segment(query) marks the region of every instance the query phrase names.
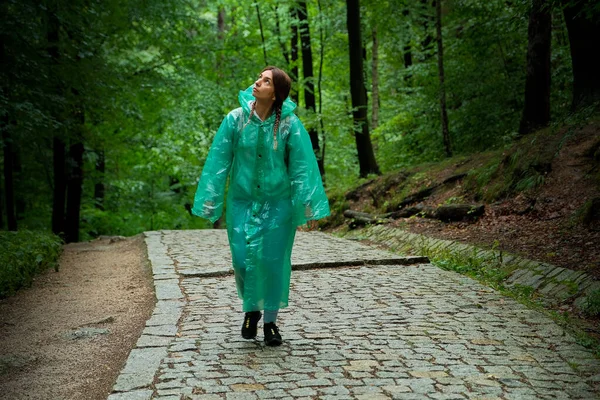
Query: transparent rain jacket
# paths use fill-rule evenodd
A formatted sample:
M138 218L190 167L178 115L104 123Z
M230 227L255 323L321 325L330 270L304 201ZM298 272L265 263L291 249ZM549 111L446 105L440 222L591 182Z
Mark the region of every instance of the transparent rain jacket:
M290 259L296 227L309 221L329 216L329 206L309 136L299 119L293 112L296 106L288 97L283 104L280 124L277 134L277 150L273 145L274 113L263 122L255 113L245 127L253 100L252 87L239 92L240 107L230 112L223 121L214 138L196 191L192 213L214 222L222 216L226 181L229 176L226 213L227 229L238 293L243 302L243 311L274 310L288 306L291 265Z

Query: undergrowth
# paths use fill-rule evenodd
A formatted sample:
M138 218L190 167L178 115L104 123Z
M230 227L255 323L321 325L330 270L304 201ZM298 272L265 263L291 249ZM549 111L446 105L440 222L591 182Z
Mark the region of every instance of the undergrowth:
M22 230L15 232L0 231L0 298L4 298L13 294L20 288L31 285L35 275L49 268L58 269L58 260L62 250L62 240L57 236L46 232Z

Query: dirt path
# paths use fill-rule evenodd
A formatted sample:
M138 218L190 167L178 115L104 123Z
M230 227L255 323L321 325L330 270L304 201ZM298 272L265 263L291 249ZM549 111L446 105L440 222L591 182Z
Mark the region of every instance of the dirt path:
M151 274L146 259L145 246L141 235L121 240L101 239L90 242L66 245L60 261L60 272L49 271L37 278L31 288L22 290L12 297L0 301L0 397L14 399L68 399L105 400L154 307L155 300ZM108 333L79 337L87 329L87 333L106 328Z

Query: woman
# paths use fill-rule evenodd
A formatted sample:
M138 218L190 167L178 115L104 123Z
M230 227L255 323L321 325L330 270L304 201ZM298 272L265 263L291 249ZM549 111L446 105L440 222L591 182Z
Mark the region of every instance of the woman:
M276 323L278 310L288 306L291 265L291 254L296 227L309 221L329 216L329 207L309 136L302 124L293 111L296 106L288 97L291 86L290 77L279 68L269 66L264 69L251 87L239 93L240 107L230 112L223 121L213 141L197 188L192 213L215 222L222 214L226 181L231 172L228 191L226 212L227 228L238 295L243 302L244 320L242 327L242 337L253 340L257 334L257 325L264 309L264 342L270 346L278 346L283 342Z

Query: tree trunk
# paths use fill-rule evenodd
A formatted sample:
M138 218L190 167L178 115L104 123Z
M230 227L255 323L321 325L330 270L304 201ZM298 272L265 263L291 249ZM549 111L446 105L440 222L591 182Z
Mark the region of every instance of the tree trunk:
M437 42L438 64L440 87L440 99L441 117L443 140L446 156L451 158L452 154L450 140L446 104L445 81L444 77L443 54L442 31L442 25L441 0L436 0L436 20Z
M53 173L54 179L53 198L52 221L52 232L58 235L63 235L65 231L65 209L66 187L67 186L65 173L66 155L65 143L59 137L55 136L53 140Z
M387 218L362 212L351 210L345 210L343 213L344 217L352 219L351 228L353 228L370 224L384 224L392 222L392 220Z
M21 154L18 150L14 145L12 149L13 177L13 182L17 182L21 181L20 177L22 172L22 167ZM16 220L23 219L26 209L26 202L24 197L17 194L17 190L15 187L15 195L14 199L15 211ZM12 120L11 122L13 126L16 125L16 121Z
M363 58L363 48L361 39L360 22L360 7L359 0L347 0L347 23L349 46L350 70L350 85L352 101L354 126L354 131L357 149L360 172L360 177L365 177L372 173L380 175L380 172L375 157L370 137L367 116L367 97L366 88L364 83Z
M220 41L224 39L225 25L225 10L223 6L220 6L218 10L217 21L217 37Z
M291 19L291 28L292 32L291 43L291 78L296 84L296 89L292 86L291 94L290 95L296 104L298 104L299 96L297 88L299 71L298 70L298 14L297 7L295 3L293 3L290 9Z
M310 33L306 1L298 1L298 10L300 37L302 53L302 57L305 107L308 111L316 112L316 106L314 90L312 50L310 38ZM321 176L324 174L324 166L321 158L318 134L317 130L313 126L308 132L311 140L313 151L316 157Z
M0 179L0 229L1 231L4 227L4 200L3 202L4 197L4 193L2 185L2 181Z
M324 49L325 45L323 29L323 13L321 4L321 0L317 1L319 11L320 21L320 59L319 64L318 87L319 101L318 110L319 120L321 131L322 139L321 156L320 158L323 165L322 180L325 186L325 177L324 165L326 145L326 138L323 119L322 116L322 80L322 75L324 59Z
M423 218L427 218L438 219L445 222L467 220L482 216L485 210L485 206L480 204L451 204L449 205L442 205L437 207L427 206L417 206L407 208L390 213L375 215L363 212L349 210L345 210L343 214L346 218L351 218L357 220L363 224L368 223L373 224L388 223L391 219L408 218L417 215Z
M413 65L413 61L411 44L411 35L407 36L405 44L403 48L403 61L406 70ZM409 82L412 77L412 73L406 73L404 77L405 82ZM408 18L410 14L410 10L407 8L403 10L403 16Z
M3 157L3 170L5 191L6 205L7 226L8 230L17 231L17 224L15 212L14 197L13 165L12 154L13 156L12 144L12 139L9 133L9 122L10 118L7 112L0 120L0 130L2 133ZM4 37L0 34L0 65L5 65L5 58ZM0 230L3 226L3 219L2 202L0 202ZM8 89L4 86L5 82L2 81L3 85L0 89L2 95L6 98Z
M372 130L376 129L378 126L379 100L378 77L378 46L377 27L375 26L372 31L372 37L373 41L372 46L372 125Z
M4 175L5 189L6 205L7 227L9 231L17 231L17 223L15 211L15 202L13 172L13 157L12 140L8 132L8 124L4 124L4 130L2 134L4 157ZM8 118L8 114L2 119L7 120Z
M551 8L547 0L533 0L533 6L529 17L528 38L527 67L524 108L519 130L519 135L525 135L539 128L547 126L550 120L551 53Z
M600 53L598 49L598 39L600 35L600 19L595 0L582 0L578 1L568 0L562 0L564 15L569 37L573 74L573 92L572 109L575 110L600 100Z
M404 46L404 52L403 57L405 68L408 68L413 65L412 54L411 50L411 46L409 44ZM409 79L410 77L406 78Z
M268 61L267 56L266 47L263 28L260 11L259 6L259 2L255 3L255 4L257 15L260 31L262 43L265 65L266 66L268 65Z
M95 208L103 211L105 210L104 206L105 190L104 180L105 172L105 155L104 150L100 150L96 152L98 157L96 161L95 169L97 173L98 177L94 187L94 200Z
M438 207L424 206L418 206L406 208L387 214L380 215L380 218L391 218L395 219L402 218L408 218L414 215L417 215L423 218L427 218L438 219L445 222L473 219L482 215L483 215L486 206L478 204L451 204L447 205L442 205Z
M83 159L84 147L83 142L79 141L70 146L69 153L69 166L67 186L67 204L65 226L65 240L67 243L79 241L80 212L83 181Z
M52 220L52 232L58 235L64 235L65 229L65 209L66 187L65 164L66 151L64 142L58 131L56 132L53 139L53 197ZM55 2L49 2L47 12L46 10L48 20L47 25L47 52L50 59L50 67L49 76L57 81L54 83L55 95L62 96L63 90L62 85L56 76L54 76L57 72L53 69L58 67L59 61L59 37L60 23L57 17L57 6ZM60 120L60 111L56 111L55 117Z
M289 52L286 46L284 41L281 40L281 26L278 11L278 6L276 5L275 4L274 11L276 23L276 32L278 40L279 43L282 51L282 53L287 64L289 65L290 61L290 57Z
M225 10L223 6L220 6L218 10L217 21L217 38L220 43L221 49L224 49L224 44L223 42L225 35ZM220 80L224 79L223 72L224 54L224 50L221 50L217 55L216 63L216 67L217 75Z
M431 31L430 26L436 24L436 18L430 11L432 7L436 7L436 0L433 0L430 4L430 0L420 0L420 3L423 8L423 22L424 38L421 42L422 50L422 57L421 61L425 61L429 59L433 54L433 50L434 46L433 44L434 38Z

